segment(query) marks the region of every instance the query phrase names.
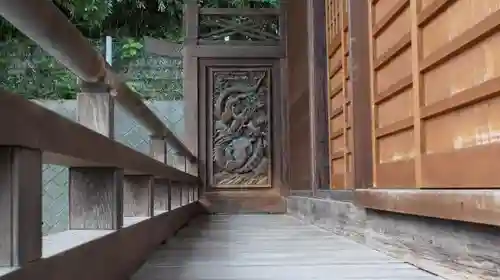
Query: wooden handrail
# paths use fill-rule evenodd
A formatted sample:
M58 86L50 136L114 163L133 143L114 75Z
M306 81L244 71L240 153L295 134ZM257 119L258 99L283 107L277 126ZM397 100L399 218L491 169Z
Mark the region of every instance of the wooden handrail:
M31 39L85 82L91 83L104 82L112 88L112 94L120 104L155 136L161 136L191 163L197 162L197 158L172 132L142 101L139 95L128 87L110 68L105 62L103 58L80 32L51 1L27 0L0 0L0 14Z
M139 174L152 175L158 178L166 178L170 180L191 183L198 183L198 178L175 168L166 165L148 156L89 129L22 97L22 96L0 89L0 130L9 132L0 134L0 146L15 146L42 150L45 163L74 167L98 166L123 168L126 174L141 175Z

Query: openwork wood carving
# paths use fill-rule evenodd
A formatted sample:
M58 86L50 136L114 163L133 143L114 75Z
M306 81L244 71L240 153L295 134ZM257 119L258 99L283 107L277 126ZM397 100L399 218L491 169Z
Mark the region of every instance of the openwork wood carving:
M200 15L200 30L199 39L200 43L215 44L219 43L224 44L240 44L256 42L269 45L278 44L280 39L279 30L279 19L277 15L262 14L264 15Z
M270 81L270 70L265 68L243 70L225 71L212 71L212 110L213 116L212 137L212 172L212 183L214 187L231 186L242 186L246 187L259 186L267 186L269 182L270 158L269 153L269 125Z

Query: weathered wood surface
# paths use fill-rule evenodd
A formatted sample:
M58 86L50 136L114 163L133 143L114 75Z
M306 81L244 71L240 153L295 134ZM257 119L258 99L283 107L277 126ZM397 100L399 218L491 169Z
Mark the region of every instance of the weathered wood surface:
M500 279L500 238L498 234L498 227L412 215L405 215L382 211L374 211L357 206L352 203L332 200L303 197L289 197L287 201L288 213L315 225L319 226L332 232L349 238L396 258L400 259L451 280L469 279L474 280L487 280ZM445 208L449 206L442 204Z
M0 89L0 130L10 132L0 134L0 146L19 146L43 150L43 163L75 167L93 167L102 166L123 168L126 174L135 174L152 175L156 177L174 179L187 182L198 182L196 177L161 163L154 159L120 143L111 140L104 136L38 105L18 95Z
M190 226L180 231L177 236L158 249L131 279L136 280L176 279L180 280L187 279L274 279L299 280L310 279L364 279L406 280L413 279L439 279L408 264L396 260L342 237L330 233L313 226L304 224L292 217L281 215L240 215L230 216L222 215L220 216L205 216L191 222Z

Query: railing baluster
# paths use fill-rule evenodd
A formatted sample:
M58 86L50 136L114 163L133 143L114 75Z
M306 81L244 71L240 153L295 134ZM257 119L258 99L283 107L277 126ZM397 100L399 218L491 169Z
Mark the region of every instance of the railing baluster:
M170 182L167 180L160 180L154 184L155 191L154 194L154 211L169 211L172 209L171 204L171 195ZM167 143L164 137L158 136L150 136L150 156L161 162L165 164L167 163Z
M123 224L123 169L108 167L71 167L69 170L70 223L70 229L100 229L109 230L120 229ZM107 86L103 84L96 84L82 83L82 93L78 94L77 101L78 122L83 125L112 139L114 138L114 102Z
M145 175L126 175L124 182L124 217L149 217L154 216L154 180L153 176Z
M42 222L41 198L42 182L42 160L41 151L31 149L15 147L0 147L0 205L1 209L0 222L0 266L8 267L17 266L22 266L30 262L41 258Z

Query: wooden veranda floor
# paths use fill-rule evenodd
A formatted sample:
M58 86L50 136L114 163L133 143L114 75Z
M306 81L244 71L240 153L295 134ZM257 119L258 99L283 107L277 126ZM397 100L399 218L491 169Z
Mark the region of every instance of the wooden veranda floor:
M364 246L311 225L304 224L292 217L280 215L238 215L234 216L205 216L193 221L165 245L158 249L132 278L134 280L192 280L201 279L224 280L259 280L263 279L284 280L299 280L314 279L335 280L348 279L423 280L440 279L401 261L395 260Z

